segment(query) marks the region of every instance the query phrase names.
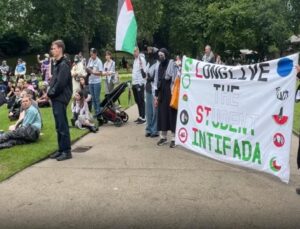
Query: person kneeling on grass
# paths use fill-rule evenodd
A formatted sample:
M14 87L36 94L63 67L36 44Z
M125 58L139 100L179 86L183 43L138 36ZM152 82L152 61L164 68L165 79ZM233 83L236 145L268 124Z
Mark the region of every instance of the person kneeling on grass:
M9 130L11 131L5 133L0 136L0 149L7 148L9 148L15 145L19 145L24 144L35 142L37 141L39 137L42 124L41 119L40 113L38 111L32 104L32 100L30 95L26 94L22 99L22 107L25 112L25 114L23 120L16 125L10 126Z
M83 92L80 90L78 91L76 91L74 96L74 100L71 106L72 111L73 115L73 118L71 119L72 125L77 127L77 128L81 129L85 127L89 129L92 132L96 133L98 130L98 129L93 122L93 119L89 111L88 105L85 99Z

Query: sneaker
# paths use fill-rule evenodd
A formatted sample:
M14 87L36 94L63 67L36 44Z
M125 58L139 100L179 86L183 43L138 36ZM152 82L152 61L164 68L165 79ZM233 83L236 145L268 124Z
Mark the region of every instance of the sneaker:
M98 128L95 126L91 126L87 128L92 132L95 133L98 131Z
M175 146L175 141L173 139L170 143L170 148L174 148L176 145Z
M146 119L139 119L141 120L136 123L137 124L144 124L146 121Z
M167 143L167 139L161 138L157 143L158 146L161 146Z
M138 118L134 121L136 123L140 121L142 119Z
M159 134L151 134L151 138L154 138L159 137Z
M145 136L146 137L150 137L152 135L150 133L146 133Z

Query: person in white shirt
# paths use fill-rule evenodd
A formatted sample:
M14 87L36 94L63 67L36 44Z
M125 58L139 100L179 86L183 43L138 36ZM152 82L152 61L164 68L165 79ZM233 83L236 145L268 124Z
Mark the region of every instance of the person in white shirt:
M146 122L145 115L145 104L144 97L145 89L144 84L145 86L146 70L146 61L144 55L145 54L140 54L139 49L137 46L134 51L134 60L132 72L132 88L135 101L138 107L139 115L138 119L134 121L138 124L142 124Z
M105 55L106 61L104 65L104 70L103 74L105 77L105 93L106 95L112 92L112 91L114 87L115 68L115 63L112 59L112 54L110 51L106 51Z
M100 113L100 104L101 84L101 78L103 70L103 66L102 62L97 56L97 51L95 48L91 48L90 53L90 58L87 65L87 72L90 74L89 79L89 87L92 98L93 105L94 109L96 115Z

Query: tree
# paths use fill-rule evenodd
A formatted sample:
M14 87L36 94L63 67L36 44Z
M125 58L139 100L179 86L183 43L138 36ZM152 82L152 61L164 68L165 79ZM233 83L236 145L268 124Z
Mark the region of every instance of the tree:
M83 0L79 1L75 0L64 0L66 1L56 0L48 1L32 0L33 10L28 27L31 27L31 31L36 31L42 34L49 34L52 39L61 38L71 38L80 42L85 55L87 55L89 50L89 45L92 41L96 31L100 28L104 26L105 18L102 12L102 0Z

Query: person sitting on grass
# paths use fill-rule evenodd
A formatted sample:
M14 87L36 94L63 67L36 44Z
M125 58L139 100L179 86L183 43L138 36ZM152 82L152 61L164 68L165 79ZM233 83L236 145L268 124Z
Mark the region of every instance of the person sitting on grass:
M24 84L25 86L25 82L24 79L19 79L17 83L17 86L21 88L21 90L22 92L25 88Z
M9 148L15 145L19 145L24 144L35 142L39 139L40 131L42 126L41 117L39 112L32 104L32 100L30 95L26 94L22 99L22 107L25 112L24 118L16 125L10 126L9 131L5 133L0 136L0 149Z
M38 111L41 117L41 113L40 110L38 106L38 104L34 99L33 101L33 96L32 91L28 89L24 89L20 94L20 99L22 102L22 98L27 97L25 96L29 96L31 99L32 106L36 108ZM20 109L20 113L16 123L15 124L15 125L10 126L10 130L13 129L14 126L18 126L23 120L25 115L25 111L21 105ZM43 123L42 124L43 126Z
M20 114L21 108L21 88L17 86L15 89L15 93L14 91L15 96L14 101L9 110L8 119L9 117L10 121L18 120Z
M89 111L88 105L86 101L82 91L81 92L80 90L75 92L73 104L72 102L71 107L73 115L73 118L71 119L72 125L77 127L77 128L81 129L85 127L89 129L92 132L96 133L98 130L98 129L93 122L93 119Z
M50 100L48 96L47 95L47 88L46 86L42 86L39 93L38 99L36 100L38 104L38 107L42 108L45 107L50 107Z
M8 84L6 94L7 108L10 109L13 104L15 100L15 95L14 91L15 91L14 83L11 81L9 81Z
M89 109L90 113L92 109L92 98L90 93L89 88L86 84L86 78L84 77L80 77L80 89L82 92L85 98L86 103L87 102Z

